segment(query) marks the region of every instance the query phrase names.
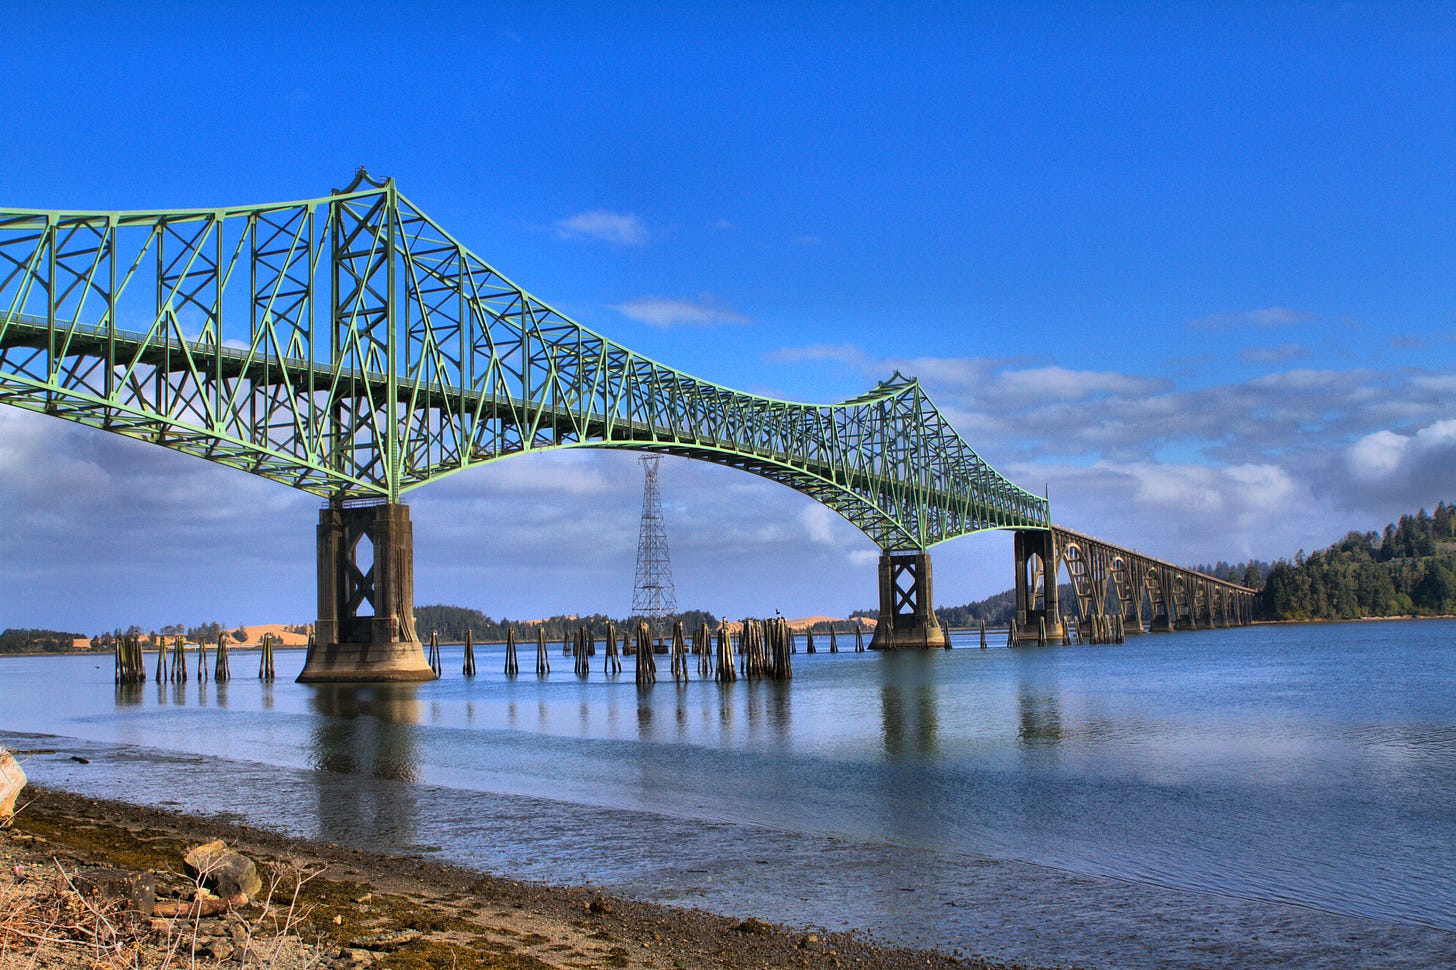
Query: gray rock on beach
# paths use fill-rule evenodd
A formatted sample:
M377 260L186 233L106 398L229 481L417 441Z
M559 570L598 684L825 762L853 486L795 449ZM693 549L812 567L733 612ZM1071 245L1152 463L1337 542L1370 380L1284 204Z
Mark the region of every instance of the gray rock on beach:
M253 862L235 851L230 850L222 840L214 841L194 847L184 856L184 862L194 874L201 877L204 884L219 896L229 898L241 893L252 899L261 891L262 884Z

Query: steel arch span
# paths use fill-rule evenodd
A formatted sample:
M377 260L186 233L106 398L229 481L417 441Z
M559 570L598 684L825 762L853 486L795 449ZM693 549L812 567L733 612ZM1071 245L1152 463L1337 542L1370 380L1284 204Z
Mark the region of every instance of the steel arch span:
M610 447L670 453L735 467L786 485L838 511L885 550L919 549L984 529L1049 527L1048 503L998 474L953 429L915 380L897 375L852 400L825 406L767 399L694 378L629 350L566 317L507 279L425 215L388 180L377 182L361 170L349 187L319 199L253 206L144 212L0 210L0 401L173 448L338 501L372 497L390 501L437 478L510 455L563 447Z

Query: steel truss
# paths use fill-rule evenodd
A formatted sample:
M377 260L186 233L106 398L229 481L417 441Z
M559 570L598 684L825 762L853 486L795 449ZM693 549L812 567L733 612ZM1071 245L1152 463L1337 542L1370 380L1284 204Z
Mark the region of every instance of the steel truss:
M896 375L855 399L827 406L772 400L702 381L641 356L574 322L509 281L433 222L388 181L376 182L361 170L350 187L320 199L236 208L142 212L0 210L0 401L165 446L336 500L376 496L390 500L440 477L514 454L564 447L609 447L677 454L742 469L791 487L838 511L885 549L918 549L986 529L1049 526L1048 503L997 474L952 428L914 380Z
M1058 526L1050 528L1053 561L1047 562L1036 551L1027 556L1025 589L1030 593L1021 611L1025 617L1036 617L1056 608L1056 595L1048 596L1049 586L1064 569L1075 596L1080 618L1120 616L1128 631L1159 630L1210 628L1246 625L1252 621L1257 590L1160 560ZM1047 616L1048 623L1059 616Z

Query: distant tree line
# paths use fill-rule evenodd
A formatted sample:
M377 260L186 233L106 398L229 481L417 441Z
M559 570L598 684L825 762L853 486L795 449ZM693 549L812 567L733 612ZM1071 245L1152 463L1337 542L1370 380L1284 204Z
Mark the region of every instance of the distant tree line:
M0 633L0 654L11 654L45 652L55 653L72 651L74 641L82 638L84 634L43 629L9 628Z
M635 630L636 618L613 618L601 613L575 616L559 615L540 620L525 621L493 618L476 609L442 604L433 604L414 608L416 631L422 641L427 642L433 632L444 642L462 642L468 630L476 642L505 640L507 626L513 628L517 641L524 638L535 639L537 627L543 628L547 640L557 644L574 635L581 626L586 626L598 636L605 632L608 621L614 622L619 631L629 627ZM706 611L688 610L652 622L653 631L660 635L670 632L673 622L681 620L689 636L701 623L716 629L719 619Z

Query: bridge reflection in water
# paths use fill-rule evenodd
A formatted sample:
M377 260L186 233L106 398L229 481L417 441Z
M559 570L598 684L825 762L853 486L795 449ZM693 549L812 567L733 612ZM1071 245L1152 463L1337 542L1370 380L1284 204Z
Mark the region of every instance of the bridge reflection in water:
M421 706L415 684L327 685L315 685L311 706L317 715L309 739L309 761L318 774L318 821L321 839L337 843L388 846L411 846L416 834L417 797L414 785L419 781ZM358 775L371 780L361 784Z

